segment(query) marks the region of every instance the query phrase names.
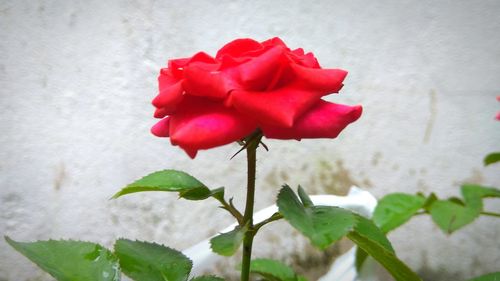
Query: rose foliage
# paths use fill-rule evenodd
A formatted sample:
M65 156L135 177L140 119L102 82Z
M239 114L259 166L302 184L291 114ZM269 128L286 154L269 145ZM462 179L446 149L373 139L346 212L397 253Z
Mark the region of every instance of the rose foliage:
M279 37L260 42L250 39L237 39L223 46L214 57L202 52L196 53L193 57L168 60L168 67L161 69L159 77L159 93L152 102L156 109L154 116L162 119L152 127L152 133L159 137L169 137L172 144L180 146L193 159L199 150L212 148L243 139L257 129L261 130L266 137L276 139L335 138L346 126L360 117L362 110L362 106L350 106L328 102L321 98L327 94L338 93L348 72L340 69L322 69L313 53L306 53L300 48L291 51Z

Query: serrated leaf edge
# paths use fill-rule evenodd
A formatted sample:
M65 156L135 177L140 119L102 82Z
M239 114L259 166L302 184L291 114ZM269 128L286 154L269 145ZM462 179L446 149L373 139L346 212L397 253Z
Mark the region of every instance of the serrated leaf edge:
M234 255L235 252L237 252L241 245L243 241L244 237L244 233L247 231L248 227L246 226L243 227L237 226L232 230L224 233L219 233L219 234L213 237L209 240L210 248L212 251L213 252L219 255L224 256L230 256ZM221 235L228 234L236 230L241 231L243 231L243 236L241 240L238 244L234 251L233 251L229 254L224 254L216 251L213 247L213 242L212 244L213 239L214 239L221 236Z
M284 184L279 192L277 196L277 201L282 193L287 191L285 190L289 189L294 196L297 201L301 204L305 212L308 209L313 209L316 207L326 207L334 209L335 208L342 209L350 211L353 215L355 222L350 228L347 232L348 233L354 230L359 221L357 214L348 209L343 208L336 206L318 206L312 205L308 207L305 207L301 200L298 196L291 188L291 187L286 184ZM297 229L287 217L283 215L284 219L296 230L300 233L307 237L311 243L313 245L323 250L330 246L338 241L338 240L332 242L327 245L323 246L324 245L318 245L314 242L313 238L309 236L309 233L305 233L305 232L299 229ZM311 234L312 237L317 232L313 225L312 224L313 230ZM278 209L279 209L279 205L277 204L278 205ZM345 236L348 234L344 235Z

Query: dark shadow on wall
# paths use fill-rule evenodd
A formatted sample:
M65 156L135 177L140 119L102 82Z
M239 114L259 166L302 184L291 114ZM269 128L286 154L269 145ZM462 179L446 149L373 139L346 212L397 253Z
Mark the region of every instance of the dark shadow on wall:
M437 269L426 267L422 267L421 269L417 271L417 274L425 281L461 281L465 280L462 274L454 272L451 272L443 268L439 268Z

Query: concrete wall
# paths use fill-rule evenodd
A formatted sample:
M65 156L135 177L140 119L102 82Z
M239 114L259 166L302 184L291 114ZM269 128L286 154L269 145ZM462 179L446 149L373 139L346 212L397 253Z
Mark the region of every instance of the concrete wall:
M242 206L245 164L243 155L228 159L239 148L235 144L202 153L193 161L165 140L151 136L148 129L154 123L150 101L156 94L156 75L169 58L188 56L200 50L213 53L226 42L239 37L250 37L261 40L280 35L291 47L302 47L315 53L323 66L344 68L350 72L340 95L328 99L337 102L364 105L364 115L336 140L302 141L267 141L270 152L259 151L257 208L271 204L282 182L301 184L311 193L343 193L352 183L367 189L379 197L390 192L436 191L440 196L457 195L460 183L469 182L500 186L499 166L483 168L481 161L484 154L500 149L500 123L492 119L500 107L494 97L500 93L500 1L171 1L3 1L0 8L0 233L22 241L55 238L85 239L109 245L118 237L157 241L181 250L232 222L212 201L196 202L179 201L174 194L141 194L113 201L107 199L121 187L150 172L165 168L183 169L215 188L224 184L238 206ZM472 225L451 236L444 235L425 217L419 217L390 235L399 256L430 280L457 280L500 269L499 241L500 221L482 217ZM0 280L51 280L26 259L0 241ZM268 231L260 239L268 242L256 253L273 255L291 262L305 259L305 242L295 235L282 236ZM500 212L500 204L489 201L486 206L489 210ZM285 248L284 253L276 254L278 244Z

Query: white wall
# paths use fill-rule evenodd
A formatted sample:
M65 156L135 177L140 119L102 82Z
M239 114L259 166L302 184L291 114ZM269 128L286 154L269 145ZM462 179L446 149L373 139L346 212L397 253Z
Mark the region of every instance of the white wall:
M343 192L353 182L379 196L396 191L411 192L436 190L440 196L458 195L460 183L469 182L500 186L499 166L483 167L481 161L484 154L500 149L500 123L492 119L500 107L494 97L500 93L500 1L165 1L3 1L0 6L0 233L23 241L39 239L66 238L90 240L110 246L117 237L152 240L182 249L232 222L212 201L200 202L177 201L175 194L154 194L132 195L111 202L107 199L122 186L150 172L164 168L183 169L215 188L223 184L242 206L245 165L243 155L227 160L238 148L235 144L202 153L192 161L181 150L149 134L149 128L154 123L150 101L156 94L156 75L169 58L189 56L200 50L213 53L226 42L239 37L250 37L261 40L280 35L291 47L302 47L315 53L324 67L340 67L350 71L341 94L330 99L337 102L364 105L364 116L334 140L304 141L267 141L271 151L259 153L257 208L271 204L282 182L301 184L312 193ZM500 255L497 238L500 234L500 221L482 217L472 225L451 236L444 235L425 217L419 217L389 236L400 256L430 280L458 280L499 269ZM23 257L0 241L0 280L51 280ZM285 255L293 256L295 238L278 238L286 248ZM486 208L499 212L500 204L490 201ZM277 252L272 247L256 251L264 254Z

